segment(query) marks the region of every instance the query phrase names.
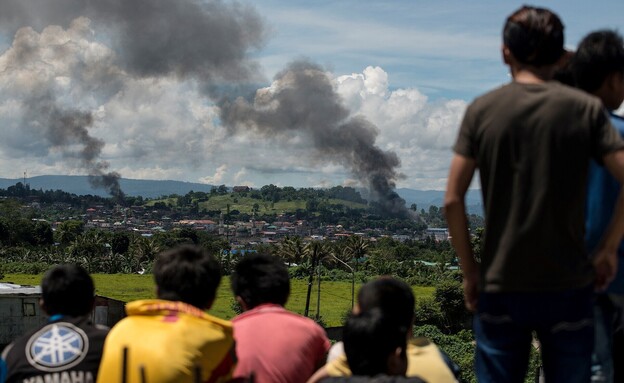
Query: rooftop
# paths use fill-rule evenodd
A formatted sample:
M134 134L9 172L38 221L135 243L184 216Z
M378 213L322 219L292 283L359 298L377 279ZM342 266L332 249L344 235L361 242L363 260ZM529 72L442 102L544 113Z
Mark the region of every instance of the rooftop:
M27 295L41 295L41 290L40 286L33 286L21 285L10 283L6 283L2 282L0 285L0 296Z

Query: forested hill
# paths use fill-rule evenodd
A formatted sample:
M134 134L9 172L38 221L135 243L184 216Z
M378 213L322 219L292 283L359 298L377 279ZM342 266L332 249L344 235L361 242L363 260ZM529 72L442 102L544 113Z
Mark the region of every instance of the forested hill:
M182 195L186 194L190 191L209 192L214 187L213 185L169 180L149 180L127 179L122 178L120 181L120 187L126 195L133 196L142 196L146 198L157 198L161 196L175 194ZM90 184L87 176L75 176L47 175L26 178L26 182L33 190L61 190L71 194L82 195L94 195L104 197L109 197L105 189L94 189ZM16 184L18 182L24 182L24 179L10 179L0 178L0 188L5 189Z
M121 178L120 185L125 194L131 196L141 196L145 198L156 198L172 194L185 195L190 191L201 192L209 192L215 185L169 180L142 180ZM87 176L75 176L47 175L26 178L26 183L30 185L31 189L40 190L59 190L78 195L95 195L103 197L109 197L104 189L93 189L89 183ZM396 191L406 202L408 207L412 204L416 204L420 208L426 209L430 206L443 206L444 192L435 190L419 190L400 188ZM480 190L470 190L467 196L466 203L468 207L469 213L482 214L482 206ZM23 183L25 179L12 179L0 178L0 188L5 189L19 182Z

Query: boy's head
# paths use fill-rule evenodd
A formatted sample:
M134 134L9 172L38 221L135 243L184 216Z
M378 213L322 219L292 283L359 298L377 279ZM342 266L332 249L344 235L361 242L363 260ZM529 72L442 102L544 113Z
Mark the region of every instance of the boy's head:
M554 65L564 54L564 26L556 14L546 9L527 6L523 6L508 17L503 30L503 45L513 57L518 64L538 68Z
M157 287L157 294L159 298L174 301L180 301L202 309L209 309L214 300L221 278L221 272L219 264L215 258L204 250L195 246L185 245L160 253L154 264L153 273Z
M271 303L281 305L285 305L290 293L290 284L288 270L282 261L278 258L269 255L261 254L252 254L246 256L238 262L231 277L231 285L234 295L242 301L241 304L244 310L248 310L265 303Z
M357 305L354 309L354 312L365 312L376 308L381 310L387 318L391 318L402 327L411 328L414 316L415 300L413 293L409 285L397 279L390 277L382 277L365 284L359 289L357 300Z
M621 35L614 31L602 30L591 33L584 38L579 45L572 61L571 68L576 86L601 98L606 107L611 110L618 108L624 98L624 43Z
M394 375L405 375L407 367L406 346L407 338L406 327L396 325L396 321L388 317L380 308L374 308L370 310L351 315L347 320L343 332L344 347L350 369L354 375L373 376L381 374Z
M93 281L85 269L78 265L73 264L57 265L46 272L41 282L42 296L42 300L41 305L48 315L86 316L93 308L95 297L95 290Z

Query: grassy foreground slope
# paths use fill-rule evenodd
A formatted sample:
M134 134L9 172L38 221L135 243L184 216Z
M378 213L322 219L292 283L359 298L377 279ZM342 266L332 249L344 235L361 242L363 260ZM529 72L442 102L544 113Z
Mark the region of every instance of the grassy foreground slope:
M103 296L120 300L127 302L138 299L155 298L155 286L151 275L119 274L93 274L97 294ZM351 308L351 282L341 282L323 281L321 285L320 313L323 320L328 326L340 326L345 313ZM232 308L233 297L230 287L229 277L224 277L218 291L215 303L208 312L219 317L229 319L236 315ZM294 279L291 282L291 294L287 305L288 309L303 314L304 310L307 290L307 281ZM43 275L7 274L0 282L11 282L24 285L39 285ZM434 291L433 287L412 286L417 299L432 296ZM312 293L310 307L310 316L316 316L318 290L315 282ZM356 294L359 287L356 283Z

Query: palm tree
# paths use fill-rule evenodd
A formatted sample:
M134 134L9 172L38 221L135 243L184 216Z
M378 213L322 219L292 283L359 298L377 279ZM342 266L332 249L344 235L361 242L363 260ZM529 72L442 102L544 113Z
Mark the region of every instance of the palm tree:
M142 268L141 264L146 262L153 261L158 253L161 251L161 248L157 242L153 238L149 238L141 236L135 236L132 241L129 252L133 256L134 264L130 267L134 270L131 271L138 271Z
M289 266L293 263L300 263L303 258L305 254L305 247L300 237L286 237L279 246L277 253Z
M364 257L368 254L368 249L370 242L362 237L357 235L353 235L348 238L348 242L345 251L348 255L351 261L354 261L355 265L355 271L357 271L357 265L360 259Z
M320 266L322 260L330 255L330 251L329 246L320 241L312 241L305 245L304 250L305 257L309 259L309 271L308 286L304 316L308 316L313 281L315 269ZM320 274L319 277L319 281L318 292L319 296L317 302L317 318L319 315L320 307Z

